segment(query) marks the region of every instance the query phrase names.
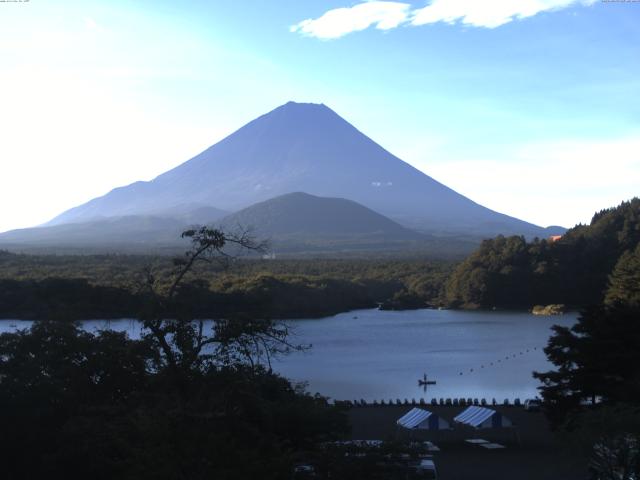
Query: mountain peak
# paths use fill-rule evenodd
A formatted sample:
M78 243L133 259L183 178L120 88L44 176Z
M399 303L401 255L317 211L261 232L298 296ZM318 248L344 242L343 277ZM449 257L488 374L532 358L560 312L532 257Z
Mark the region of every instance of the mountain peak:
M330 110L324 103L302 102L289 101L277 108L296 109L300 109L304 108L309 109L317 109L321 108Z
M304 103L289 101L259 118L268 119L280 118L289 119L296 123L301 122L313 122L322 119L332 118L332 120L344 120L330 108L322 103Z

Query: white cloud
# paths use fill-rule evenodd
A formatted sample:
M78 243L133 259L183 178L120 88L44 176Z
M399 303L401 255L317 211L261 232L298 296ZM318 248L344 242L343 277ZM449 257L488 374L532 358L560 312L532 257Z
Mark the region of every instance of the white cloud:
M306 19L291 27L290 30L307 36L311 36L322 39L333 39L341 37L349 33L364 30L372 26L380 30L387 30L395 28L409 20L410 4L391 1L371 1L369 2L361 3L349 8L339 8L327 11L324 15L316 19Z
M483 0L433 0L428 6L415 10L412 15L411 24L417 26L439 22L454 23L458 22L476 27L495 28L517 19L522 19L530 17L542 12L566 8L574 4L590 5L596 2L594 0Z
M515 20L531 17L542 12L566 8L575 4L584 5L592 5L597 0L432 0L427 6L412 10L410 4L393 1L368 1L349 7L329 10L317 19L306 19L291 27L292 32L323 39L335 39L351 33L364 30L372 26L381 30L388 30L399 27L403 24L417 26L440 22L453 24L458 22L475 27L495 28Z

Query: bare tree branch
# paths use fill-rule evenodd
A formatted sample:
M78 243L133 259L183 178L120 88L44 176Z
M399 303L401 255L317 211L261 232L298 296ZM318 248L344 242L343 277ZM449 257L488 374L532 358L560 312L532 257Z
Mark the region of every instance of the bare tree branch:
M174 268L168 288L162 289L151 267L145 268L141 288L150 298L150 310L144 319L144 325L159 345L165 361L176 376L195 368L201 368L210 359L224 357L223 364L235 364L239 361L248 362L253 372L264 356L270 368L272 355L286 352L295 347L286 341L287 331L269 321L257 322L247 322L235 321L233 326L227 321L216 321L214 330L211 335L205 334L204 320L198 320L196 324L192 318L176 318L176 300L187 277L198 262L217 262L227 267L238 255L229 252L229 247L234 247L239 252L262 252L266 250L267 242L258 242L250 229L237 229L229 233L217 228L202 226L182 232L182 238L191 239L191 248L181 257L175 258L173 262ZM214 347L211 353L203 354L210 346Z

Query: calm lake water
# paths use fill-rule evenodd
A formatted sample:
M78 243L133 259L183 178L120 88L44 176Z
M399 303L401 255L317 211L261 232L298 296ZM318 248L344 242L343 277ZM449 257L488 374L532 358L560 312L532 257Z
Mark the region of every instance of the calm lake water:
M533 370L544 371L551 367L542 351L551 333L550 327L555 324L569 326L576 322L576 314L553 317L544 317L516 312L476 312L425 310L399 311L359 310L321 319L288 321L292 328L294 342L313 345L310 350L285 357L276 362L273 368L294 381L308 381L310 392L317 392L335 399L389 400L450 397L511 399L537 396L537 384L530 374ZM132 320L88 321L82 323L89 330L108 328L127 332L134 338L140 335L140 324ZM29 327L31 322L1 320L0 332ZM425 392L416 382L424 373L437 382Z
M291 321L299 343L310 343L314 346L306 353L292 355L278 363L277 369L292 380L308 380L310 390L337 399L357 399L376 400L453 397L510 399L536 397L538 382L530 376L533 370L545 371L551 367L542 350L546 345L554 324L570 326L576 322L576 314L552 317L544 317L518 312L468 312L448 310L385 311L365 310L340 314L326 319ZM425 392L416 382L424 373L437 382Z

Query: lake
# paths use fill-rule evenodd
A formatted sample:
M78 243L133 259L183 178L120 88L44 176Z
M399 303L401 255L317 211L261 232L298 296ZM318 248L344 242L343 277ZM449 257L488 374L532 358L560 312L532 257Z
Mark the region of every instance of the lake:
M553 324L572 326L576 320L577 314L552 317L545 317L517 312L470 312L447 310L383 311L364 310L340 314L326 319L292 321L296 341L314 344L308 352L294 354L278 363L277 370L293 380L308 380L310 391L316 391L336 399L386 400L441 397L485 398L498 400L533 397L537 394L537 381L530 376L533 370L543 371L552 368L542 350L546 346ZM425 392L416 382L424 373L437 382Z
M380 311L372 309L348 312L321 319L288 321L293 333L292 342L313 345L309 351L291 354L274 363L273 368L294 381L308 381L310 392L317 392L335 399L363 399L368 400L452 398L521 399L537 396L537 382L531 375L532 370L545 371L551 367L542 350L546 346L553 324L572 326L578 316L572 313L554 317L544 317L518 312L470 312L449 310ZM82 323L89 330L107 327L126 332L134 338L140 335L140 324L132 320L88 321ZM28 327L31 322L1 320L0 332ZM426 394L416 381L425 374L437 384L429 386Z

